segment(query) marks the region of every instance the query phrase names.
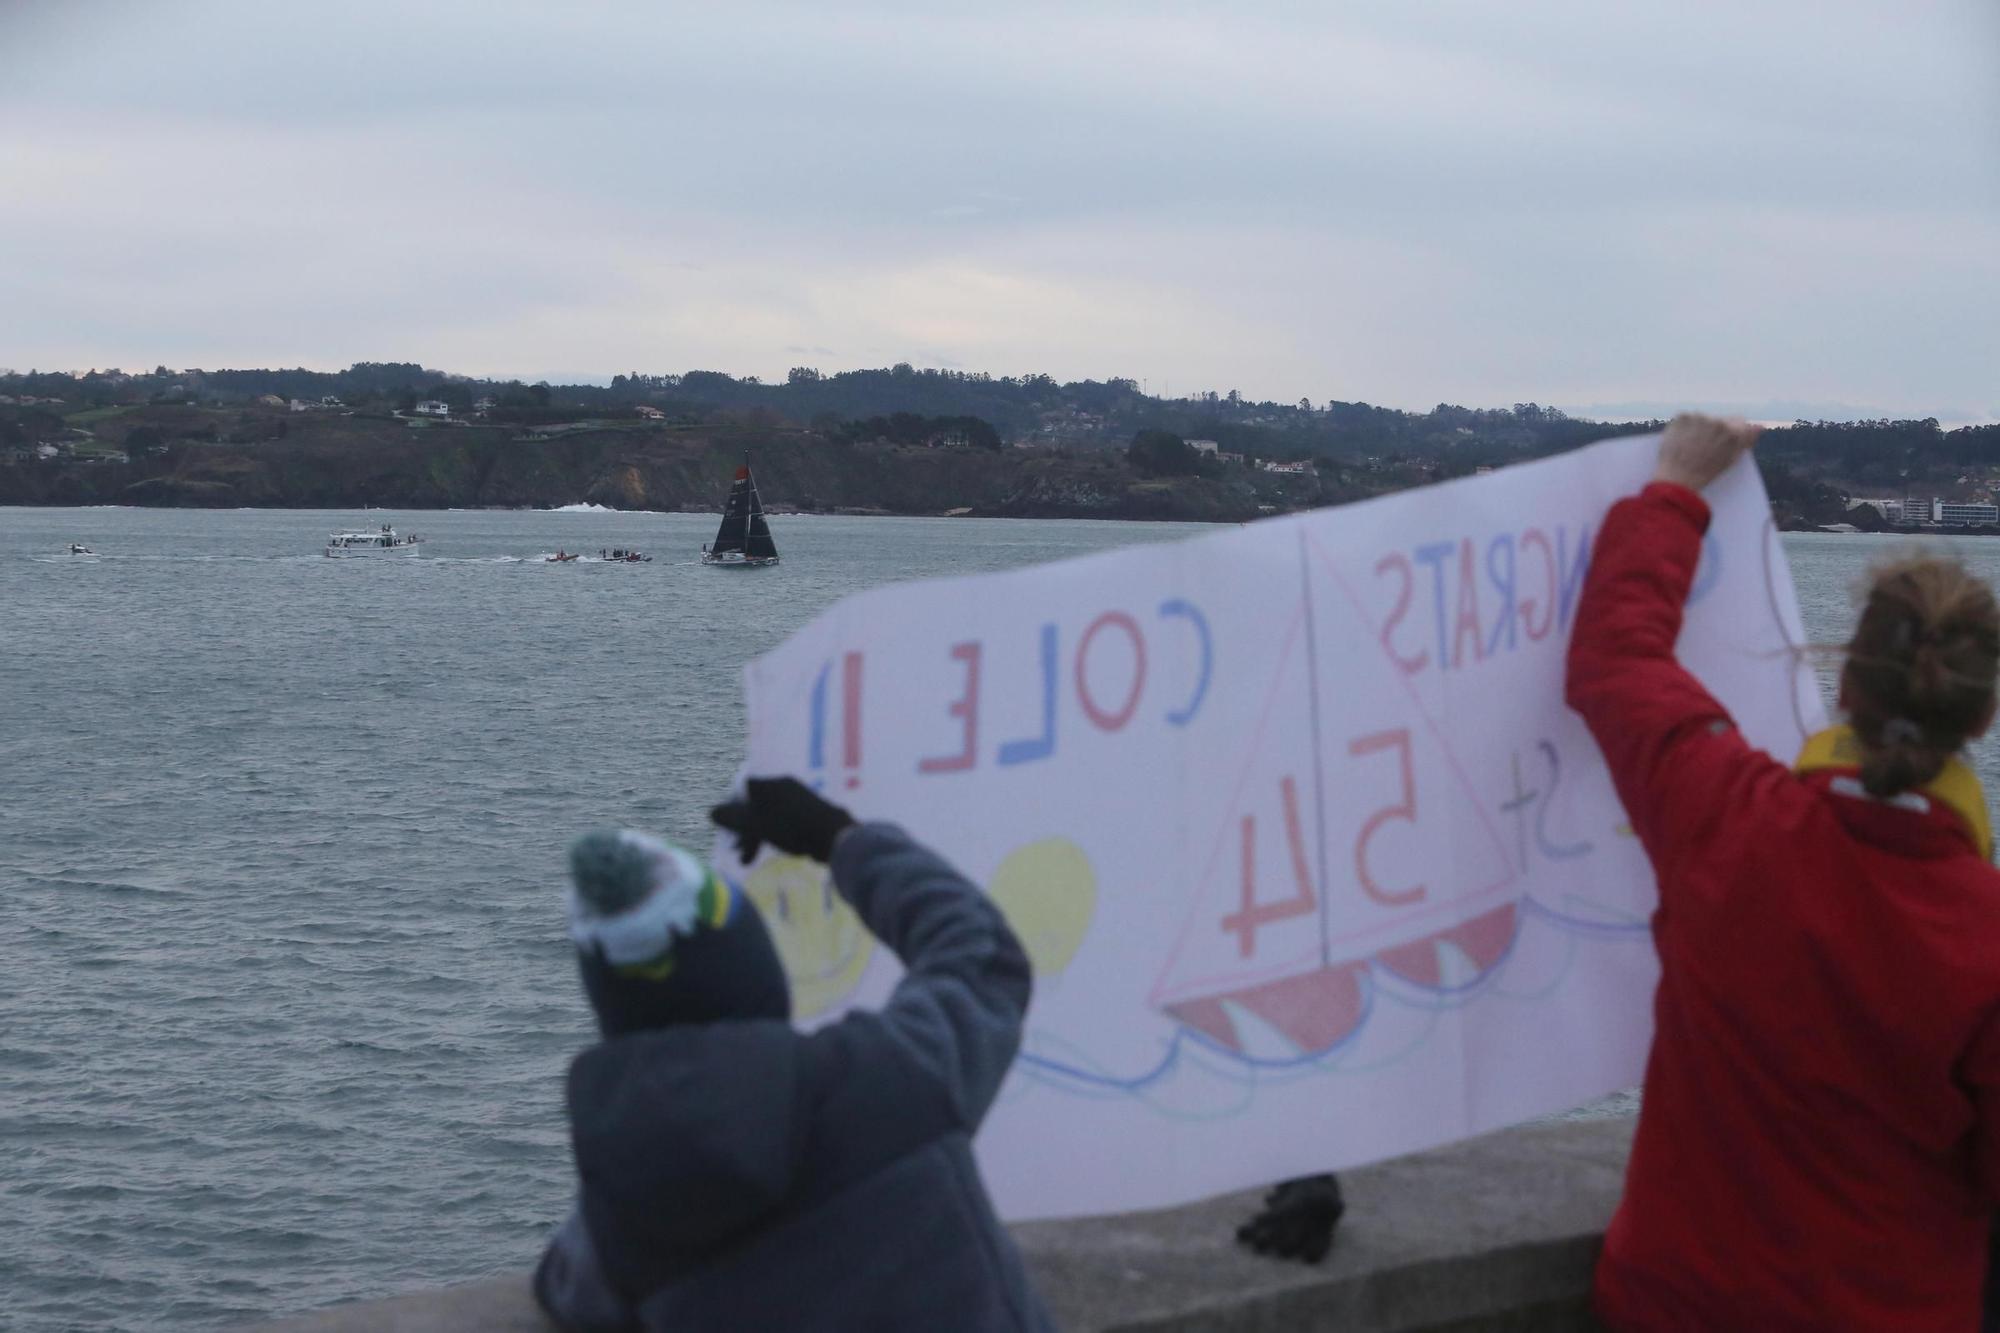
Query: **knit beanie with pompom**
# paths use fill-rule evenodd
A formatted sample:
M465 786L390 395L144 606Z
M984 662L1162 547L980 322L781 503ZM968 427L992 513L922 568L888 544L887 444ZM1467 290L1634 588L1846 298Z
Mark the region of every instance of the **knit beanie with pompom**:
M605 1038L681 1024L788 1018L791 1005L786 976L760 915L745 897L686 850L641 832L624 830L586 833L570 847L569 933L577 948L584 987Z

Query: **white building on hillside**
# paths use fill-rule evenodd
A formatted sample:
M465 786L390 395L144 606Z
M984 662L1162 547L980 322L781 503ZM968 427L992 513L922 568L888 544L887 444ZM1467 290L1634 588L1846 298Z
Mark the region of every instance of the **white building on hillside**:
M1932 503L1932 522L1946 527L1973 526L1991 526L2000 523L2000 506L1988 503L1965 503L1934 499Z
M419 415L435 417L448 417L450 413L450 406L442 400L425 400L417 403L414 410Z

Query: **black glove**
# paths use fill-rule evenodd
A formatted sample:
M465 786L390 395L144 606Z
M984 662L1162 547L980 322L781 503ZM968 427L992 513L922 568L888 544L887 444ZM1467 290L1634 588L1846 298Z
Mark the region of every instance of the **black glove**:
M715 824L734 833L740 859L748 865L766 842L788 853L806 856L823 863L829 861L836 837L855 822L848 811L827 801L794 778L750 779L745 782L746 795L713 808L709 816Z
M1316 1265L1329 1252L1336 1227L1346 1208L1336 1176L1322 1173L1285 1182L1268 1192L1261 1211L1237 1229L1236 1239L1258 1253L1279 1258L1293 1258Z

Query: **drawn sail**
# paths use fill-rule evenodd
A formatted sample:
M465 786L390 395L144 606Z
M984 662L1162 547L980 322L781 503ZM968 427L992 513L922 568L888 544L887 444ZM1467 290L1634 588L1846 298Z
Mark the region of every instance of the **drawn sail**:
M756 567L778 563L779 559L750 469L746 462L735 474L715 540L702 551L702 563L740 567Z
M1204 824L1192 909L1154 986L1149 1002L1215 1050L1256 1062L1317 1058L1337 1050L1369 1021L1373 1000L1390 987L1405 995L1453 996L1478 983L1506 958L1519 931L1520 872L1454 745L1454 731L1441 723L1446 701L1417 689L1350 587L1321 545L1301 532L1299 604L1272 652L1241 679L1266 701L1222 788L1231 794ZM1558 777L1535 762L1524 770L1517 755L1513 775L1550 790ZM1381 805L1342 804L1367 790ZM1339 774L1343 787L1331 800L1326 774ZM1463 830L1457 837L1425 835L1436 828ZM1321 731L1322 714L1340 719ZM1303 725L1272 724L1289 715Z

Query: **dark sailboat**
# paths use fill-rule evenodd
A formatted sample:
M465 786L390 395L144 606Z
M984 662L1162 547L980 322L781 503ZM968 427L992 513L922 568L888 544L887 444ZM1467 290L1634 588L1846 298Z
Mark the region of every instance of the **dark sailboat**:
M779 557L747 463L737 470L714 542L703 547L701 557L704 564L744 568L755 568L779 563Z

